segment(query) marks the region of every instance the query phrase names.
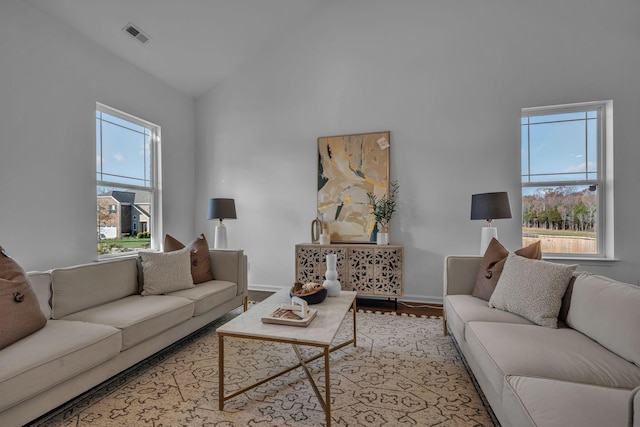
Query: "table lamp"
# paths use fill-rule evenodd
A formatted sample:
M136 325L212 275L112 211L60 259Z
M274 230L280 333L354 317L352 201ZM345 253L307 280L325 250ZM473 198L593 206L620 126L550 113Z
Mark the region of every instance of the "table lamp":
M224 219L237 219L234 199L226 198L209 198L208 213L208 220L215 219L219 219L219 223L215 228L214 249L227 249L227 237L226 228L223 222Z
M478 220L483 219L487 221L487 226L482 228L480 251L483 256L492 238L498 238L497 228L492 226L492 220L497 219L512 218L508 196L508 192L493 192L491 193L472 194L471 213L471 220Z

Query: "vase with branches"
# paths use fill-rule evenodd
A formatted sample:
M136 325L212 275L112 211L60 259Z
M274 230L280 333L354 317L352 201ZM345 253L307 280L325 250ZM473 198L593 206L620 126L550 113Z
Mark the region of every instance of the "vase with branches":
M380 197L371 192L367 193L370 211L379 227L378 233L388 233L389 228L389 223L396 211L399 191L399 185L397 181L392 181L390 184L388 193Z

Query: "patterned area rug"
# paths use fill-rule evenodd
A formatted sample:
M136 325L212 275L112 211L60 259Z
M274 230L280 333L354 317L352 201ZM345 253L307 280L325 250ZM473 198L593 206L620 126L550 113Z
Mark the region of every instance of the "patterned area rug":
M240 312L235 311L158 354L79 397L35 422L30 426L195 426L228 427L253 426L325 426L325 415L301 367L226 402L224 411L218 411L218 343L215 328ZM441 319L358 311L357 316L357 348L350 345L331 353L332 426L494 426L494 417L485 407L450 337L443 336ZM225 392L237 390L298 362L290 345L231 338L225 340ZM320 390L324 396L324 366L321 358L309 365ZM348 314L335 342L343 342L351 338L352 316ZM304 354L313 355L318 349L310 349Z

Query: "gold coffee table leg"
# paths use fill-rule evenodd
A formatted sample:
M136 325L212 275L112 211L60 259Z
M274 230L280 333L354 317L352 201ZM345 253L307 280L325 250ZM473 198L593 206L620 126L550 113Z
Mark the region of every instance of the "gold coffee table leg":
M353 346L356 347L357 345L357 340L356 323L356 319L357 309L356 305L356 301L355 297L352 304L353 320Z
M331 410L330 391L331 387L330 382L330 375L329 356L331 349L328 347L324 347L323 354L324 352L325 386L325 396L324 400L307 366L307 361L304 360L297 345L292 345L292 346L301 366L303 369L314 391L319 402L325 413L327 427L331 427Z
M329 357L330 349L327 347L325 347L324 352L325 377L325 405L326 423L327 427L331 427L331 400L330 393L331 389L330 378L330 372Z
M223 410L225 398L224 393L224 351L223 336L219 335L219 358L218 356L219 362L219 410L221 411Z

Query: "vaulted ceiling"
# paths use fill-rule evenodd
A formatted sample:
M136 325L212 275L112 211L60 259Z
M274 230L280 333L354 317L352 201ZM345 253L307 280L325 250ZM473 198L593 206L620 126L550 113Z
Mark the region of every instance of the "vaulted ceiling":
M182 92L194 97L201 95L230 74L241 64L265 46L296 26L309 14L324 1L322 0L77 0L25 0L30 4L79 31L100 45ZM146 44L141 42L124 29L128 24L132 24L150 39Z

